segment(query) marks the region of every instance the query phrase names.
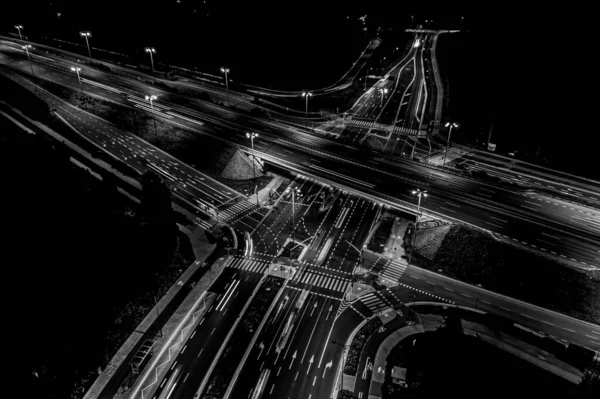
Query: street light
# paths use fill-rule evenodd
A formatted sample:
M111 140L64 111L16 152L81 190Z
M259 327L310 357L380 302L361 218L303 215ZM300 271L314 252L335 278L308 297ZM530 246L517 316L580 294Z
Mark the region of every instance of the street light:
M297 193L299 198L303 197L302 196L301 190L299 188L295 188L291 189L289 188L285 190L285 193L290 193L291 191L292 199L292 241L295 242L294 240L295 220L295 198Z
M379 88L379 89L381 96L381 101L380 108L383 108L383 102L384 94L387 94L388 90L387 88Z
M91 32L89 31L81 31L80 34L80 36L85 37L87 47L90 60L90 63L92 60L91 51L88 38L91 37Z
M255 165L256 157L253 144L253 141L255 137L259 137L257 133L251 132L253 133L246 133L247 138L251 138L251 145L253 157L253 172L255 187L255 192L256 190L256 184ZM256 193L257 209L259 206L258 193Z
M15 27L18 31L20 39L21 40L22 40L21 29L23 29L23 26L21 25L15 25Z
M157 99L158 97L155 95L147 95L146 94L145 99L150 102L151 108L151 109L153 112L153 119L155 134L157 140L158 142L158 137L156 123L156 117L153 110L153 101Z
M229 106L228 88L228 74L230 71L230 69L228 68L222 67L221 66L220 71L225 74L226 91L227 95L227 105Z
M75 71L77 75L81 90L82 96L84 95L83 88L82 89L82 84L81 80L80 75L81 68L79 67L70 67L71 71Z
M153 63L153 54L157 53L156 52L155 48L150 47L146 47L145 50L145 52L149 53L151 61L152 72L153 76L153 80L154 84L156 84L155 73Z
M449 148L449 142L451 134L453 128L458 127L458 125L457 123L453 123L447 122L445 125L445 127L450 127L449 132L447 140L447 146L446 151L444 155L444 158L442 167L444 167L446 158Z
M340 391L342 390L343 386L343 378L345 366L345 355L349 349L350 345L345 345L339 342L337 342L332 340L330 343L338 345L343 348L342 349L342 359L341 357L342 363L342 376L340 379Z
M417 189L412 191L412 194L418 196L418 200L417 217L413 234L413 246L416 236L417 225L419 220L420 208L421 197L427 197L427 190L421 190L417 188Z
M35 76L30 55L28 50L34 48L30 45L28 44L21 47L25 50L30 64L32 75L34 79L34 88L36 87L35 80Z
M308 118L307 114L308 110L308 101L309 97L313 96L313 93L309 92L304 92L303 91L302 96L306 98L305 116L305 117L307 120L308 123Z

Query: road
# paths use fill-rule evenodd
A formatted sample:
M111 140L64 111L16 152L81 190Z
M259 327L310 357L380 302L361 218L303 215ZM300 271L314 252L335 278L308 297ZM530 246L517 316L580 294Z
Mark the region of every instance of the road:
M399 159L362 152L358 149L318 137L304 134L228 110L158 89L154 110L162 118L178 126L185 127L200 134L209 134L247 149L246 131L252 129L261 133L261 138L254 147L263 158L286 167L292 167L311 176L339 181L352 188L398 202L415 204L416 198L410 196L410 190L416 187L428 186L431 194L423 207L495 232L505 239L527 246L532 250L547 253L584 267L598 267L599 258L596 245L599 239L598 211L569 204L548 203L543 195L532 193L521 187L486 183L467 177L457 176ZM122 77L111 76L111 91L96 84L85 89L113 101L151 111L140 92L147 86L138 82L130 82ZM37 77L47 73L51 79L78 89L77 77L40 66L36 61L35 67ZM214 198L193 191L191 201L199 201L207 206L226 203L232 199L221 190ZM189 176L185 175L180 180L172 182L178 192L186 194ZM179 172L169 163L162 162L159 167L179 180ZM78 124L89 125L90 116L80 111ZM12 54L26 72L28 66L21 54ZM99 138L104 146L119 146L113 139ZM133 150L127 148L114 149L125 154ZM60 61L42 61L56 66ZM107 74L90 69L89 74ZM135 87L125 92L127 85ZM548 236L557 237L548 241Z
M304 217L304 223L311 234L321 232L319 238L311 241L302 259L304 263L285 289L280 303L269 317L254 346L232 392L231 397L247 397L255 385L263 368L271 368L272 375L265 391L276 397L307 397L312 391L314 398L318 391L312 389L316 383L316 375L309 380L307 376L323 362L322 355L327 342L323 340L331 328L344 292L349 287L351 274L359 260L359 254L352 246L361 247L367 235L372 222L380 207L372 202L340 192L331 208L319 218L317 204L311 201ZM280 341L287 322L294 313L296 315L288 334L286 345L281 345ZM307 295L302 307L294 309L303 291ZM326 379L331 377L334 370L325 373ZM311 218L311 208L317 211Z
M596 215L591 212L589 223L573 217L590 210L545 202L527 207L529 193L432 170L426 167L370 154L361 154L351 148L281 128L274 124L239 115L234 112L191 100L180 100L180 96L165 92L160 102L152 110L142 98L144 86L115 77L110 85L85 78L90 85L86 90L116 102L134 104L150 113L156 111L163 118L203 134L213 134L247 148L247 143L241 143L249 123L266 136L256 149L266 159L270 157L280 164L293 166L309 175L340 181L360 191L413 203L417 200L409 192L411 187L428 185L431 194L421 208L442 212L476 225L498 222L491 230L510 233L509 238L531 243L543 239L556 245L556 255L580 257L576 261L598 257ZM326 376L325 364L336 364L342 349L322 338L330 332L337 342L344 342L342 332L334 332L332 317L339 314L341 293L359 257L346 240L359 247L379 205L347 193L340 193L325 215L316 210L323 185L304 177L295 183L305 195L294 206L284 197L275 211L255 210L250 202L247 208L233 210L226 217L246 231L252 228L252 264L240 262L240 268L249 273L261 274L250 269L257 266L253 257L277 255L293 231L298 240L309 239L303 266L284 294L291 298L280 311L289 312L301 290L311 289L300 317L312 322L297 323L296 336L292 336L288 348L295 348L297 365L287 366L295 392L321 393L330 391L333 381ZM384 306L399 304L413 291L431 298L470 304L477 298L479 307L509 314L521 323L548 331L562 339L591 344L597 327L524 304L437 277L404 271L401 279L412 275L411 282L362 299L341 314L353 313L352 323ZM137 158L149 158L175 191L188 200L210 205L226 204L237 197L243 203L244 197L213 181L129 133L125 132L86 112L71 107L47 94L42 94L63 117L89 137L134 167L140 168L144 165ZM33 66L37 76L50 78L74 89L78 88L77 78L45 65L60 62L37 60ZM284 319L275 313L271 328L260 333L265 342L273 343ZM26 71L29 66L23 58L8 58L2 52L2 62ZM273 351L264 353L266 364L274 367L283 364ZM291 387L282 385L270 388L278 395L293 394ZM200 104L207 113L189 109ZM282 361L294 356L289 349L287 357L284 351ZM252 381L254 376L244 374L243 381ZM237 300L227 306L237 306ZM254 373L253 368L242 373ZM182 101L182 106L172 100ZM209 312L208 317L218 317ZM547 240L551 235L556 241Z

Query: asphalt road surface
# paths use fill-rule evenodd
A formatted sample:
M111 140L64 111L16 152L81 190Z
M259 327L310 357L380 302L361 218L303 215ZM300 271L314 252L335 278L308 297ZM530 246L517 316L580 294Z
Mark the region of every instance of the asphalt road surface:
M261 138L255 145L255 149L267 159L284 166L294 165L297 170L309 172L314 176L338 180L359 190L392 197L396 200L415 203L417 199L409 195L414 186L429 186L431 195L423 207L498 233L504 237L541 252L546 252L586 267L598 266L599 258L595 244L600 238L598 234L598 211L565 205L557 207L544 201L532 206L530 196L543 197L517 187L508 188L441 172L420 165L382 156L374 156L331 141L279 127L275 124L236 114L235 112L153 88L141 83L88 68L82 75L90 74L108 78L112 91L96 84L86 89L113 101L155 112L168 121L204 134L209 134L247 148L249 144L245 134L249 126L262 133ZM77 77L72 73L59 72L55 69L60 60L49 61L47 56L39 60L33 55L36 76L48 74L48 78L78 89ZM137 150L124 143L116 143L113 133L103 126L104 137L95 134L101 145L114 149L126 157ZM159 167L175 178L173 185L180 193L187 194L186 174L182 178L172 164L162 162ZM222 188L220 193L212 197L191 192L190 199L208 205L230 202L231 196L222 199L224 193ZM143 97L143 92L152 90L160 96L151 110ZM79 111L79 120L72 121L85 129L94 117ZM14 50L9 52L24 71L28 71L26 58ZM548 236L557 237L556 243L541 246ZM460 207L441 203L443 198ZM93 125L104 125L96 117ZM376 183L371 186L365 184L363 179ZM197 112L199 105L206 113ZM351 178L340 179L340 174ZM169 99L178 103L171 105Z

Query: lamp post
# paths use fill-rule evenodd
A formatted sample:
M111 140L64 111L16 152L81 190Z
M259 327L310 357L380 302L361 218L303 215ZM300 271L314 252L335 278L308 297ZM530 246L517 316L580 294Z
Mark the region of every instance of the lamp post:
M90 63L92 60L91 51L88 38L91 37L91 32L89 31L81 31L79 35L85 38L88 51L89 59L90 57Z
M334 341L330 341L330 343L338 345L343 348L342 349L342 371L341 369L342 375L340 379L340 386L339 390L341 391L343 387L343 378L345 366L345 355L349 347L349 345L345 345L341 343Z
M446 151L444 155L444 158L442 167L444 167L446 158L449 148L449 142L452 130L454 127L458 127L458 125L457 123L453 123L447 122L445 125L445 127L450 127L447 142L447 146Z
M294 238L295 222L295 197L297 193L300 198L302 196L301 192L299 188L297 188L291 189L289 188L284 192L289 193L291 192L292 198L292 241L295 242Z
M380 88L379 90L381 95L380 108L383 108L383 102L384 94L387 94L388 90L387 88Z
M21 29L23 29L23 26L21 25L15 25L15 27L18 31L19 36L20 40L22 40Z
M230 69L228 68L222 67L221 66L220 71L225 74L226 91L227 101L227 105L229 106L228 86L228 74L230 71Z
M306 103L305 110L305 117L307 120L307 124L308 122L308 118L307 114L308 110L308 101L309 97L313 96L313 93L309 92L304 92L303 91L302 96L306 98L306 100L305 105Z
M255 164L256 158L253 143L254 138L259 136L258 135L257 133L251 132L253 133L246 133L247 138L251 138L251 145L253 157L253 172L255 187L254 191L256 191L256 183ZM257 209L259 206L258 193L256 193Z
M427 190L421 190L417 188L417 189L412 191L412 194L418 196L418 200L417 215L414 232L413 235L413 247L416 238L416 234L417 226L419 220L420 208L421 197L427 197Z
M153 101L157 99L157 96L155 95L147 95L146 94L145 99L150 102L151 108L152 112L153 110ZM156 117L153 112L153 119L155 134L157 140L158 142L158 137L156 123Z
M155 48L151 47L146 47L145 50L146 53L149 53L151 61L152 72L153 76L153 83L156 84L155 73L153 63L153 54L157 53L156 52Z
M70 67L71 71L75 71L77 75L80 86L81 91L82 95L83 96L84 96L83 87L82 89L82 84L80 76L80 72L81 68L79 67Z
M29 52L29 49L33 49L34 48L30 45L28 44L21 47L25 50L30 64L32 75L34 79L34 88L36 87L35 80L35 76L33 68L32 63Z

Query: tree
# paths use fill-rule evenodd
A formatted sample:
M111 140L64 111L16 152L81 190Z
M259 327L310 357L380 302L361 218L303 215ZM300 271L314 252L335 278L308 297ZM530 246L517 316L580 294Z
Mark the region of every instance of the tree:
M576 388L575 392L578 398L596 398L600 397L600 374L590 370L587 370L584 374L580 383Z
M458 310L451 308L448 313L444 320L443 324L436 330L440 333L449 338L454 338L462 335L463 333L462 321Z
M178 229L175 222L175 214L172 207L171 196L170 190L157 174L152 171L148 171L142 175L141 180L142 187L141 200L141 221L144 234L143 239L144 244L142 250L145 257L145 261L156 270L166 267L170 262L176 248L176 236Z

